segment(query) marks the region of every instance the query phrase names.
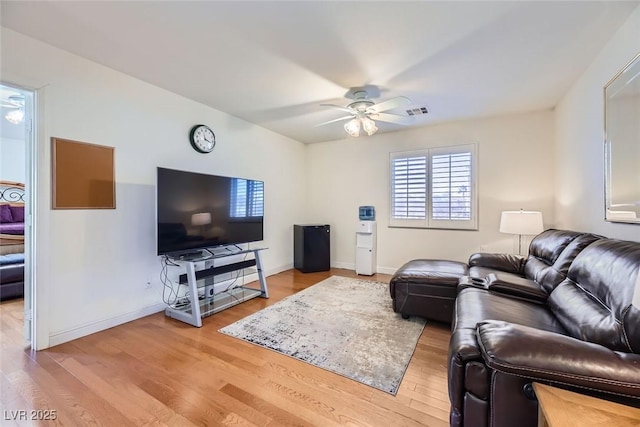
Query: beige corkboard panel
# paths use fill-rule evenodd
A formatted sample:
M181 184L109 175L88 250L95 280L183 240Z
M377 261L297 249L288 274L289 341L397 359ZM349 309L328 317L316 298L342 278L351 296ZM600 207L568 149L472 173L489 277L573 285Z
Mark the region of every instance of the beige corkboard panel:
M82 142L51 137L52 147L52 209L115 209L115 183L114 160L114 148Z

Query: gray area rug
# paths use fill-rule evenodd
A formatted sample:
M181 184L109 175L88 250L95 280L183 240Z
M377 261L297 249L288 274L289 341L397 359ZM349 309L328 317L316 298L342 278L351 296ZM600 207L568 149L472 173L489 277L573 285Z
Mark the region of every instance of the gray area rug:
M276 351L389 393L395 395L414 351L425 324L425 320L413 317L406 321L392 310L388 284L364 280L333 276L323 281L221 329L220 332Z

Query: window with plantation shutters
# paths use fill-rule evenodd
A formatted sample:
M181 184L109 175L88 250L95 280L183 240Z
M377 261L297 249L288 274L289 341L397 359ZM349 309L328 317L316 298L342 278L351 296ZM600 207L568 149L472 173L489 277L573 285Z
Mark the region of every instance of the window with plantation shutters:
M390 158L391 193L390 226L403 227L464 229L477 229L477 195L475 175L476 171L476 143L457 146L432 148L421 150L391 153Z

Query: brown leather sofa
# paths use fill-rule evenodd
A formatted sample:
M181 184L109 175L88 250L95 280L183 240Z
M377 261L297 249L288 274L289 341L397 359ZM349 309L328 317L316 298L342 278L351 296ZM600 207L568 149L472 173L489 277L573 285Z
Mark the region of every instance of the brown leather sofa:
M640 243L609 239L591 234L562 230L547 230L532 240L528 258L502 254L473 254L469 261L469 276L461 279L455 305L449 351L448 380L451 406L450 421L452 426L533 427L537 425L537 405L531 383L540 382L640 407L640 309L631 304L640 266Z

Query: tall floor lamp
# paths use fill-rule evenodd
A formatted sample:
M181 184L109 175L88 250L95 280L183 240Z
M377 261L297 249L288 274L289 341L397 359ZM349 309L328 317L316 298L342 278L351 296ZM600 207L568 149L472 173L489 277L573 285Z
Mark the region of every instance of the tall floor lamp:
M501 218L500 227L499 231L503 233L518 235L518 254L522 256L522 236L527 235L536 235L543 231L543 226L542 213L537 211L528 211L520 210L518 211L502 211Z

